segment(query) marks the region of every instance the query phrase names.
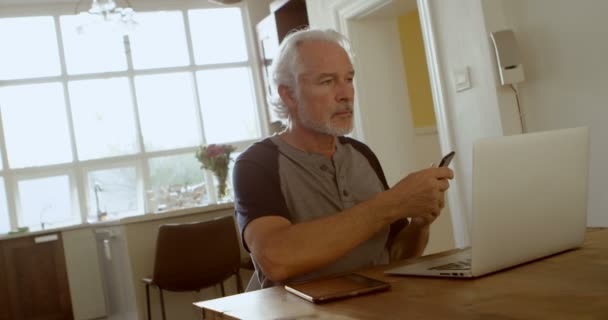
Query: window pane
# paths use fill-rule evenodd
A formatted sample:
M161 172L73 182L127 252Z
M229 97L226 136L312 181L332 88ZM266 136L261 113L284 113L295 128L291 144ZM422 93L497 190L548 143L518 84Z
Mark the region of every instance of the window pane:
M4 180L1 176L0 178L0 234L8 233L10 230L10 224L9 219L8 208L6 198L6 191L5 187Z
M130 36L133 59L133 64L135 69L159 68L164 67L183 66L189 64L189 60L182 13L178 11L162 12L138 13L137 16L138 26L134 32Z
M175 73L162 75L140 76L135 78L137 97L141 124L145 147L146 151L160 150L195 146L199 144L200 136L196 112L194 93L191 73Z
M122 35L117 33L103 32L99 32L79 33L76 29L87 21L86 17L73 15L71 16L61 16L60 20L65 56L67 71L70 74L78 74L100 72L121 71L127 69L126 58Z
M104 220L107 216L116 217L124 217L143 213L143 209L138 198L137 175L136 168L131 166L112 169L98 170L89 172L88 177L88 220L93 221Z
M188 14L194 54L196 64L207 64L246 61L248 57L241 12L240 8L224 8L222 9L209 9L189 10Z
M0 88L0 109L2 116L9 166L13 168L64 163L72 160L72 154L66 116L63 88L60 83L45 83L47 84L25 85Z
M60 65L58 51L57 38L53 17L26 17L24 18L14 18L0 19L0 80L49 76L60 75Z
M22 180L18 182L18 186L20 198L21 214L19 220L19 227L27 226L31 229L43 229L50 226L64 225L70 222L76 223L76 218L78 215L72 213L70 190L70 178L66 175L59 176Z
M209 203L209 199L205 181L205 174L204 170L200 168L200 164L195 157L195 151L191 153L171 156L153 158L149 160L150 182L153 189L148 191L148 196L154 211L161 211L169 209L185 207L190 207Z
M136 153L138 151L135 126L135 121L129 83L126 78L112 78L95 80L75 81L69 83L69 90L79 159L84 160L96 158L116 156Z
M247 67L215 70L209 70L197 72L197 81L202 110L205 135L207 144L258 138L260 136L257 121L256 105L253 92L251 75Z

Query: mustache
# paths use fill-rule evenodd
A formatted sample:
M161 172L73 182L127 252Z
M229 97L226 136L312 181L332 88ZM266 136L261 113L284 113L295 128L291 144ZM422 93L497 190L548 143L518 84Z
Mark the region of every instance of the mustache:
M336 113L347 112L352 112L354 107L353 103L351 102L347 102L339 105L337 107L335 111Z

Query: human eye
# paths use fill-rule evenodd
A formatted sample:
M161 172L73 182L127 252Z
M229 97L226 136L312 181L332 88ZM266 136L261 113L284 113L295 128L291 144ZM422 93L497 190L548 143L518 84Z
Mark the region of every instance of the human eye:
M334 80L333 78L324 78L320 80L320 84L325 85L329 85L333 84Z
M346 78L346 80L348 83L352 83L354 80L354 75L355 77L354 71L352 72L350 72Z

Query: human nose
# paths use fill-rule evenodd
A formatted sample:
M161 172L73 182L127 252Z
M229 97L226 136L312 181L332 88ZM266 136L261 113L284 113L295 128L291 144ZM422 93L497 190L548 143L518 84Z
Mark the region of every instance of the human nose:
M351 80L344 80L339 82L336 89L337 89L336 94L336 100L340 102L352 102L354 99L354 89L353 84Z

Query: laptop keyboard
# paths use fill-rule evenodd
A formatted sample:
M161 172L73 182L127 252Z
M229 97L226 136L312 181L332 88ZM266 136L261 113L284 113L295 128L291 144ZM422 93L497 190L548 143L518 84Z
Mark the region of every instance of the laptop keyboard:
M428 269L431 270L470 270L471 268L471 259L469 258L464 260L450 263L430 268Z

